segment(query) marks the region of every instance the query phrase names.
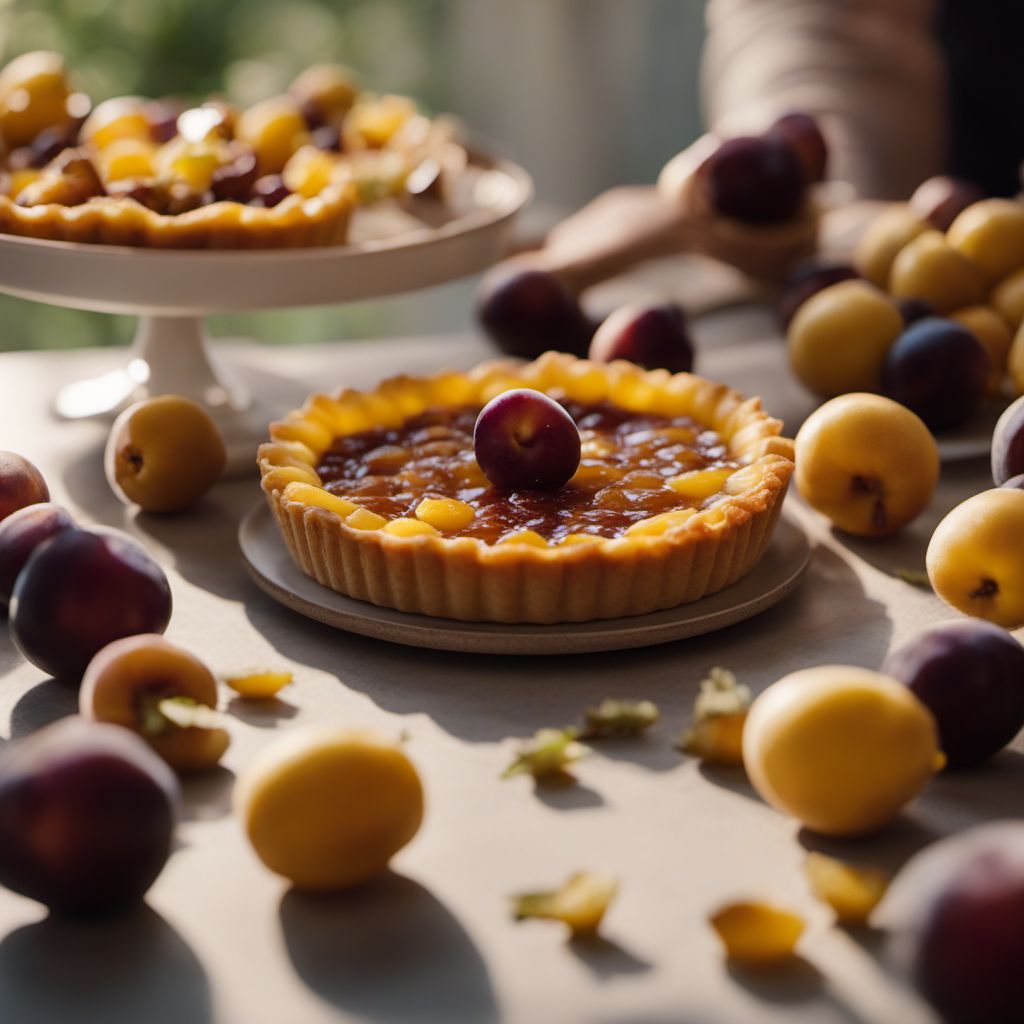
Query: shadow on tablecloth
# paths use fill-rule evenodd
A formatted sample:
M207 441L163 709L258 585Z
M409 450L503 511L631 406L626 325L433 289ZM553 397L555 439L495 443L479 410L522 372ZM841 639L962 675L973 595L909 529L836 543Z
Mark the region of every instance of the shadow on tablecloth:
M337 896L318 896L289 891L282 897L279 913L286 948L298 974L317 995L360 1019L402 1024L446 1024L453 1021L489 1022L498 1016L491 983L485 964L469 936L448 909L425 888L407 877L390 872L376 880Z
M205 1024L212 1019L209 983L200 962L178 933L155 911L144 905L136 911L108 920L75 921L52 917L16 929L0 939L0 1021L16 1024Z
M487 743L530 735L540 727L579 723L584 709L607 697L652 699L662 710L662 722L639 740L600 742L598 755L630 761L652 771L670 771L681 763L673 742L690 717L700 681L716 664L726 667L757 692L790 671L826 662L858 664L876 669L888 651L892 628L885 606L867 596L853 568L831 549L818 547L804 584L782 603L755 618L716 633L650 648L586 655L539 657L501 657L417 649L356 636L312 621L282 607L249 583L246 591L245 612L254 629L285 658L338 676L339 684L364 694L388 712L404 715L425 714L447 732L466 741Z

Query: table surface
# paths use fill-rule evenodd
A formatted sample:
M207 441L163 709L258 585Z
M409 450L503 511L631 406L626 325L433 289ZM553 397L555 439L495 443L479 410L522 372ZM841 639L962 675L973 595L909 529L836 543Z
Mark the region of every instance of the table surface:
M297 680L278 703L256 708L225 698L234 740L220 771L185 783L187 810L176 851L141 911L104 924L52 921L38 904L0 891L0 1020L165 1024L314 1024L336 1020L572 1022L926 1022L932 1019L894 970L880 934L839 931L808 893L801 866L807 849L820 848L895 869L926 842L974 823L1022 812L1024 758L1016 748L974 772L939 776L899 822L877 837L845 844L823 842L760 802L741 772L711 770L673 749L704 674L721 664L758 691L789 671L828 662L878 667L888 650L921 626L954 616L935 596L893 577L897 568L921 568L929 532L951 505L989 484L984 462L948 464L930 510L900 538L883 544L842 540L790 495L786 506L807 528L816 550L806 582L794 596L755 619L712 635L632 652L526 660L421 651L347 635L283 609L249 582L237 552L236 525L260 497L256 478L222 482L195 511L175 518L136 514L116 502L100 468L105 424L54 422L47 403L58 385L115 365L119 352L13 353L0 357L0 446L23 452L41 466L54 496L81 520L123 528L142 540L168 571L176 605L168 634L223 672L254 666L290 668ZM380 881L336 898L295 895L256 860L229 808L234 775L282 729L325 720L408 733L408 750L424 777L428 803L424 828ZM468 336L276 348L224 346L225 355L286 408L312 388L369 385L389 371L426 371L443 364L466 368L488 353L484 341ZM788 375L778 333L767 309L743 308L708 316L696 324L700 371L764 398L793 430L812 405ZM518 739L543 726L569 724L604 696L654 699L664 721L642 739L603 743L578 768L576 786L545 790L524 777L500 781ZM800 910L809 922L798 963L780 973L752 975L728 966L705 917L720 902L762 895ZM568 941L558 923L511 921L509 894L554 885L583 867L613 872L622 883L599 942ZM0 735L14 739L75 710L76 696L21 660L4 631L0 644Z

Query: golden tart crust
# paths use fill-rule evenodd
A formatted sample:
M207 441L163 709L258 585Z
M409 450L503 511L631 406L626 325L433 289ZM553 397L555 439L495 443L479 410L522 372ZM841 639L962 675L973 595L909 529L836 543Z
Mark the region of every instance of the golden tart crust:
M48 240L181 249L243 249L288 248L345 244L357 190L351 182L330 185L312 199L293 194L274 207L262 208L222 201L174 215L160 214L127 197L97 197L77 206L50 203L24 208L0 194L0 232Z
M493 360L465 374L448 372L425 378L395 377L366 394L346 389L334 397L318 394L270 428L271 440L260 447L258 456L263 490L294 561L305 573L331 589L380 606L445 618L512 623L579 622L643 614L697 600L735 583L758 563L770 540L794 466L792 441L780 436L781 422L764 413L759 398L745 399L731 388L692 375L643 370L627 362L600 364L548 352L531 364ZM532 387L558 397L584 403L606 402L630 413L690 417L719 435L738 467L709 506L661 513L630 527L623 536L589 538L581 544L488 543L476 537L451 537L408 518L389 521L325 489L316 467L335 439L382 426L396 426L429 408L484 404L496 395L515 387Z

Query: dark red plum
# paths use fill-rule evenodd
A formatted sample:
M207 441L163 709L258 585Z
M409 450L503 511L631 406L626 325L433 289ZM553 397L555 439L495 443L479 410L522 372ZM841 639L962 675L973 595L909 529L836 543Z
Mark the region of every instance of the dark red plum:
M215 199L238 202L246 202L252 194L253 187L257 179L257 165L255 155L250 152L243 152L230 162L217 168L212 177L211 190Z
M1001 486L1012 478L1024 473L1024 395L1013 402L1001 415L994 430L991 449L991 469L994 482L997 486Z
M930 317L918 321L905 330L889 349L882 367L882 393L912 410L934 431L962 425L976 413L985 395L991 370L989 357L984 347L968 329L954 321L938 317Z
M929 846L911 860L895 880L882 907L886 922L909 940L913 974L918 987L947 1024L1006 1024L1021 1020L1024 991L1024 822L1006 821L979 826Z
M945 232L960 213L969 206L985 198L984 191L974 184L962 179L943 175L926 179L913 193L909 201L910 209L928 222L939 231Z
M509 272L493 280L485 280L478 302L477 315L484 330L503 352L514 356L531 359L549 350L562 351L578 355L585 354L591 338L592 328L572 291L557 277L543 270L528 269Z
M889 655L881 671L905 683L932 713L938 726L940 747L952 768L979 764L1005 747L1024 726L1024 648L1008 631L982 620L965 620L931 626Z
M42 475L34 465L22 456L10 451L0 451L0 521L19 509L29 505L49 501L49 493L46 483Z
M0 762L0 885L40 902L54 911L69 914L111 913L138 903L160 873L170 855L180 799L179 785L170 769L136 736L122 727L69 718L46 727L6 749Z
M119 531L96 528L65 531L35 550L18 576L10 607L10 623L13 640L26 658L42 670L61 680L78 681L92 657L112 640L142 633L163 633L170 619L172 602L170 589L164 572L139 543Z
M6 608L10 601L17 578L33 551L43 542L75 526L69 514L58 506L47 502L28 506L13 513L0 523L0 607Z
M596 331L589 348L589 359L601 362L609 362L616 359L628 360L646 369L665 369L672 373L687 372L693 369L694 347L689 334L684 310L676 303L634 303L622 307L612 313Z
M895 303L907 327L923 319L937 316L936 311L932 305L925 300L914 298L902 298Z
M148 102L145 107L145 114L150 126L150 132L154 142L162 144L168 142L178 134L178 118L186 108L184 101L173 97L167 97Z
M770 137L776 137L787 142L796 154L803 169L805 178L808 183L816 183L826 180L828 157L828 146L817 119L805 112L790 112L780 117L765 133Z
M777 307L779 318L783 328L788 328L789 324L801 306L814 295L828 287L846 280L861 277L852 264L840 262L826 263L811 261L798 266L790 275L783 285Z
M581 441L577 426L567 411L547 395L531 389L514 389L495 397L480 412L474 430L475 455L480 468L495 487L510 491L534 489L551 490L564 485L575 473L581 458Z
M726 141L708 158L701 172L710 205L724 216L752 224L779 223L793 218L803 205L806 188L802 166L794 150L784 139L766 137L738 137Z

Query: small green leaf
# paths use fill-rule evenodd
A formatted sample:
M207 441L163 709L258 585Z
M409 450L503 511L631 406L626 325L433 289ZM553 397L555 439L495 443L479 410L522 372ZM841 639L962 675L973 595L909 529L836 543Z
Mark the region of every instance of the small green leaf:
M183 696L161 699L156 706L156 711L173 725L182 728L201 728L210 729L223 727L224 717L213 708L199 703L192 698Z
M520 774L531 774L538 780L564 774L566 767L591 753L590 748L578 741L579 731L573 727L563 729L546 728L538 730L533 738L521 747L515 759L502 775L503 779Z
M560 888L552 891L523 893L513 897L513 912L516 920L533 919L547 919L563 921L574 935L592 934L596 932L607 910L618 891L618 881L613 876L595 872L580 872L575 874Z
M678 746L681 751L714 763L736 764L743 763L738 746L742 733L742 726L751 702L750 688L738 683L734 674L716 666L700 684L700 691L695 701L693 722L681 735Z
M143 702L140 708L140 723L143 731L147 734L153 736L159 736L163 734L170 728L171 724L158 708L158 702L150 701Z
M635 701L612 699L605 699L595 708L588 708L585 713L586 724L581 735L585 738L601 738L615 736L628 736L640 733L652 726L660 719L660 711L654 703L648 700Z

